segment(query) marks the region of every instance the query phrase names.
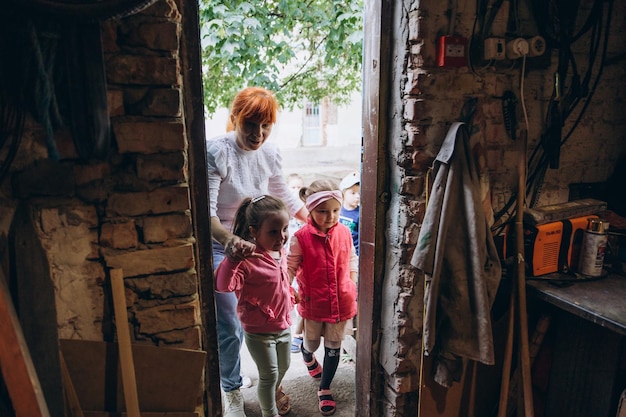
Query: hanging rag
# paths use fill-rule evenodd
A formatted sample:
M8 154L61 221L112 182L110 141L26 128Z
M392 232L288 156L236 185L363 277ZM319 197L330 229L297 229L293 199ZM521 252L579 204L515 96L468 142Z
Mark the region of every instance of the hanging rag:
M468 129L464 123L455 122L449 130L433 165L434 183L419 235L417 246L410 263L424 272L426 281L424 300L425 308L423 341L425 354L433 357L435 370L434 381L443 386L450 387L454 381L460 381L463 357L487 364L495 364L490 310L501 278L501 265L483 206L479 173L471 151Z

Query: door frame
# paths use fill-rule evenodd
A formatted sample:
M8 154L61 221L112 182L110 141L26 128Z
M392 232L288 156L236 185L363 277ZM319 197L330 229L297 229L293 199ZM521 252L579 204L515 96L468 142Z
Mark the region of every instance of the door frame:
M393 16L393 2L389 0L378 1L366 0L364 18L363 87L362 119L363 129L362 157L359 277L359 295L356 367L355 384L356 395L355 416L375 416L381 413L379 397L383 392L384 381L379 362L382 284L385 270L385 219L388 203L388 162L386 158L388 115L384 110L388 108L391 64L391 24ZM204 397L206 416L222 416L220 384L208 381L209 376L219 375L219 364L212 264L212 243L210 225L205 135L199 16L198 2L176 1L183 18L183 28L181 38L181 57L183 61L183 84L184 116L189 146L189 177L194 233L196 240L196 267L203 325L203 347L207 354Z
M387 137L388 114L384 110L388 108L391 64L391 26L393 11L393 2L388 0L379 1L367 0L365 3L364 24L363 73L363 103L362 114L363 140L361 186L359 280L358 324L356 366L356 397L355 412L357 416L374 416L381 415L380 402L377 398L382 397L384 380L379 361L382 293L381 289L385 273L385 246L386 216L388 201Z
M202 74L199 10L199 4L193 1L175 0L182 16L182 30L180 44L180 53L183 71L183 100L184 117L188 146L188 169L193 229L196 242L194 246L196 262L195 266L198 283L197 287L201 305L202 333L202 347L206 352L203 398L205 416L222 416L221 389L219 379L219 362L213 274L212 244L209 209L208 186L208 172L206 156L205 127Z

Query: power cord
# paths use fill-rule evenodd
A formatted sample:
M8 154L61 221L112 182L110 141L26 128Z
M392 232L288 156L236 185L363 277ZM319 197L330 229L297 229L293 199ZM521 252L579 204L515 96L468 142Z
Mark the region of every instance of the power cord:
M524 82L525 76L526 60L528 52L528 47L526 47L526 51L527 52L523 53L522 62L520 86L520 103L522 108L524 119L526 130L528 133L529 126L527 110L525 103L524 94ZM527 42L525 46L528 46Z

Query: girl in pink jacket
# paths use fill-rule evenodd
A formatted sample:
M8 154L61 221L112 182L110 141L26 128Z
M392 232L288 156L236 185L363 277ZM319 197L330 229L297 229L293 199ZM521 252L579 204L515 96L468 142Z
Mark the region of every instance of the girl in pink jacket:
M283 392L280 384L290 364L291 326L291 313L295 301L287 269L285 245L289 236L288 228L290 215L282 201L268 195L252 198L248 198L243 201L237 211L233 227L233 233L245 240L255 244L255 248L242 254L246 259L239 261L234 261L227 257L221 262L216 271L216 290L220 292L235 292L238 300L237 313L244 329L244 338L249 351L258 369L259 379L257 394L263 417L273 417L290 412L289 396Z
M319 409L322 415L330 415L335 412L336 406L330 387L339 363L341 351L341 344L346 332L346 326L357 313L356 300L357 296L356 283L358 260L349 228L339 222L339 215L342 205L342 193L332 180L317 180L301 190L300 194L310 214L307 223L295 233L291 240L288 261L289 276L296 278L298 286L296 297L298 301L298 311L304 321L304 339L301 351L310 376L321 379L318 391ZM324 336L324 353L323 368L316 359L314 354Z

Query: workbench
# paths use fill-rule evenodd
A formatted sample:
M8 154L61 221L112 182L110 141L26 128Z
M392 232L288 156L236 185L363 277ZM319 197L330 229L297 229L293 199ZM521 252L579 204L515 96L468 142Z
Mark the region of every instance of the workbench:
M621 392L626 388L626 351L625 347L626 333L626 277L611 275L598 279L570 281L567 275L552 274L527 280L529 314L550 314L553 336L550 340L551 360L545 398L536 400L545 402L544 416L557 417L614 417Z
M548 279L553 278L564 278L559 274L550 274L536 279L527 279L528 294L536 297L577 316L622 335L626 335L626 277L615 275L609 275L604 278L591 280L571 281L558 281L556 286Z

